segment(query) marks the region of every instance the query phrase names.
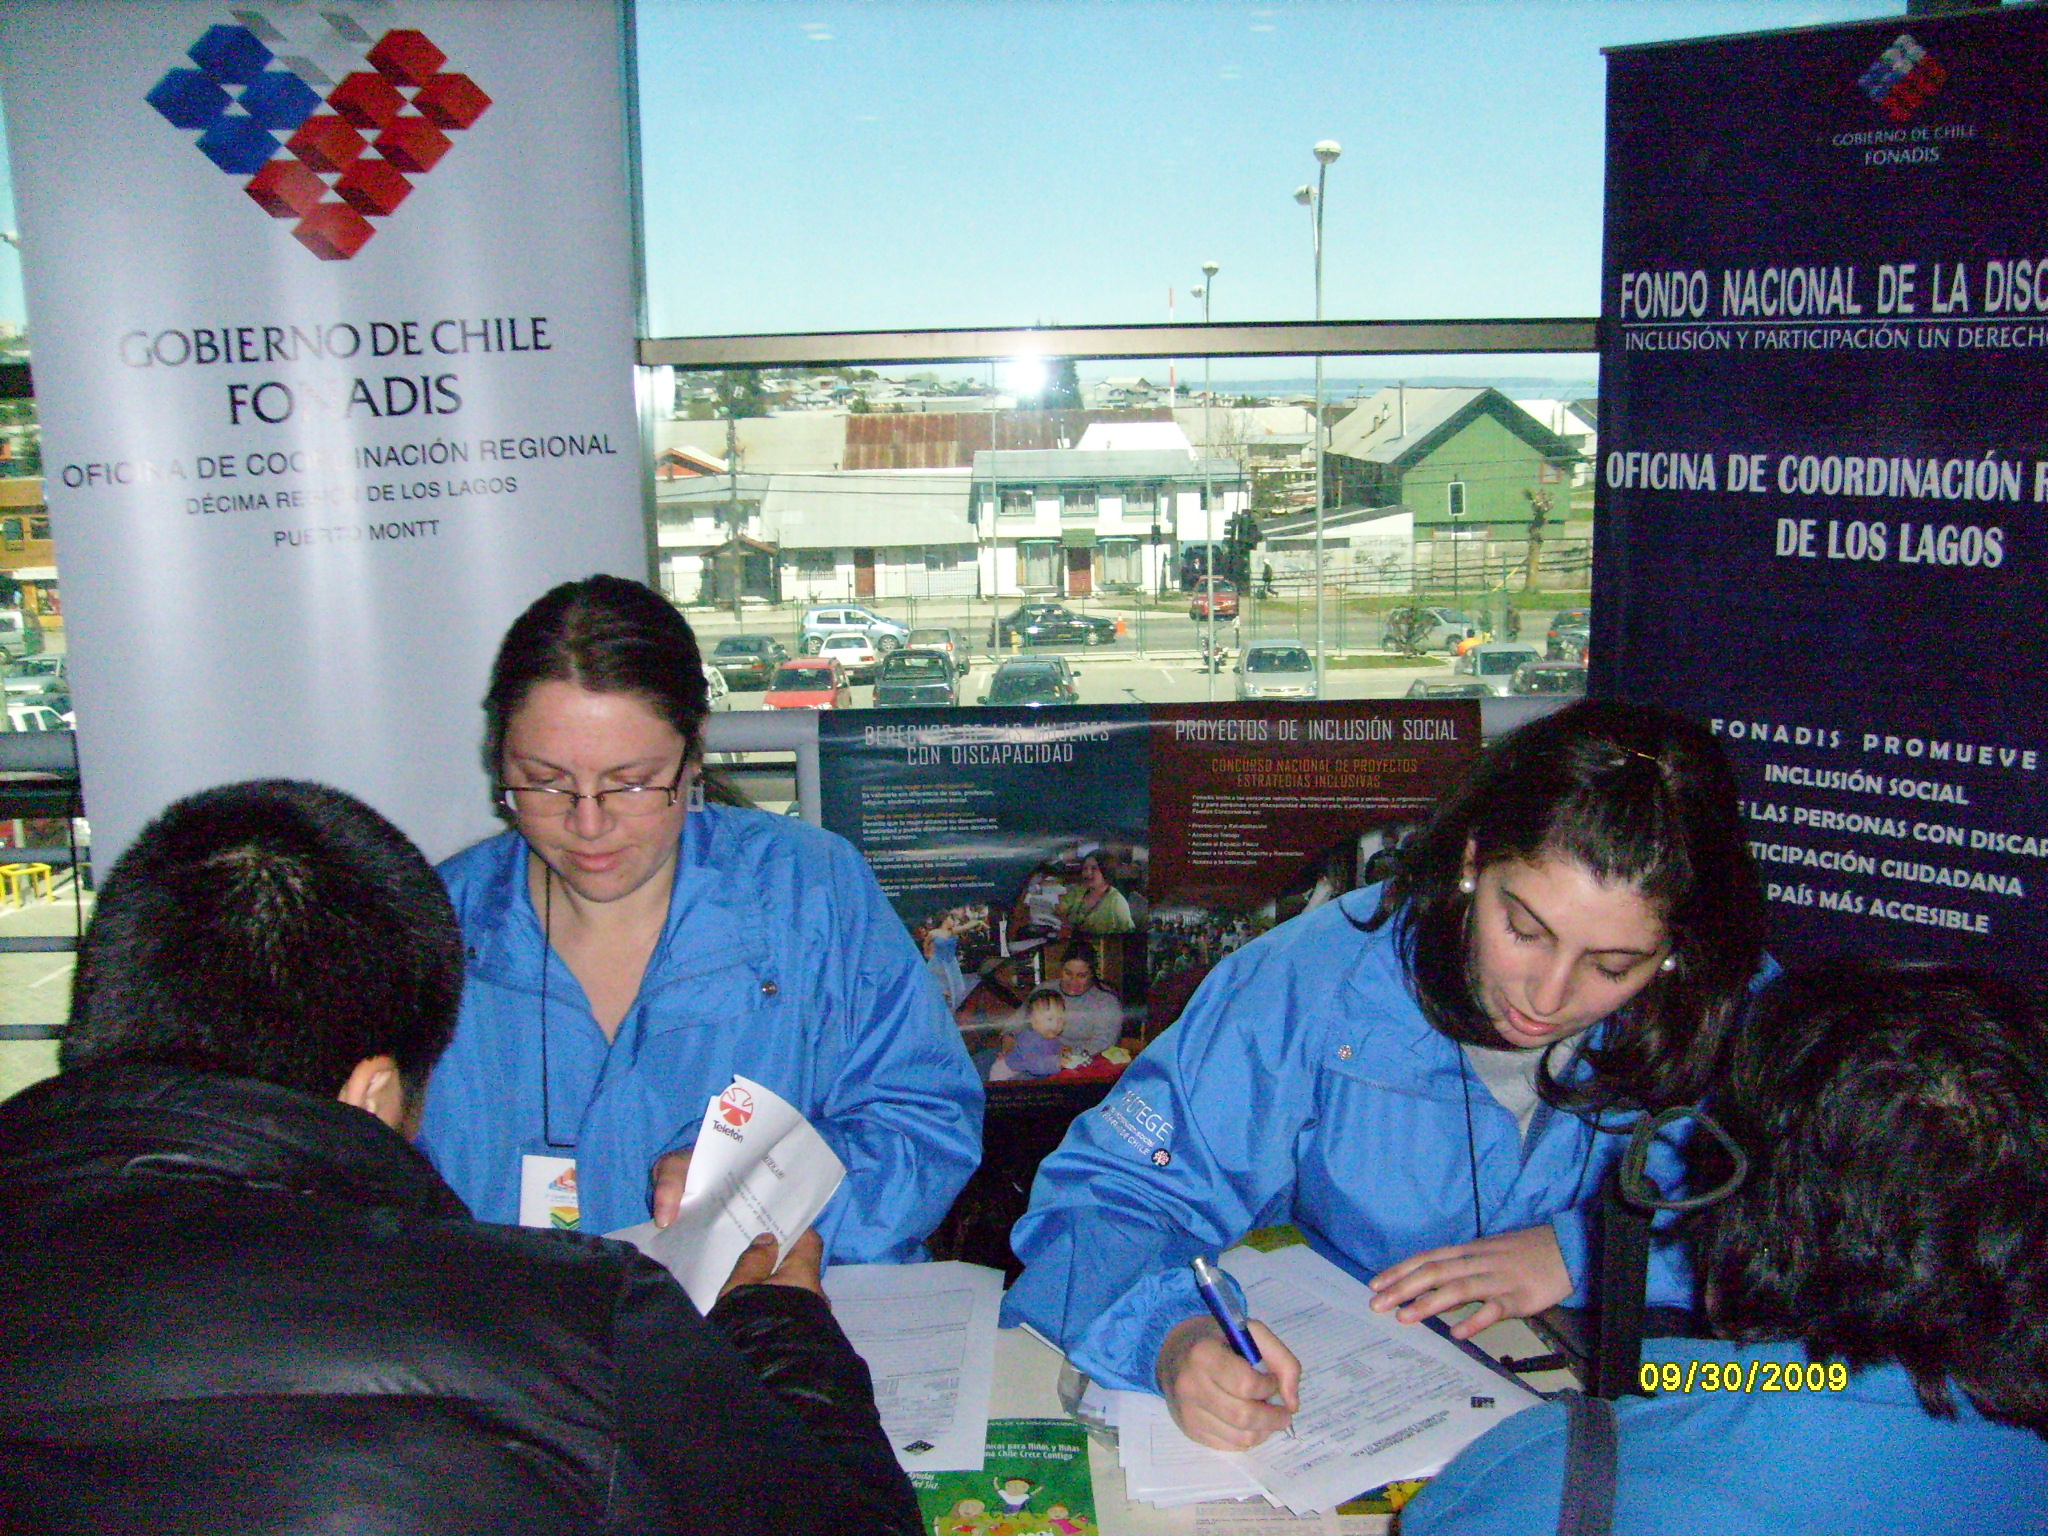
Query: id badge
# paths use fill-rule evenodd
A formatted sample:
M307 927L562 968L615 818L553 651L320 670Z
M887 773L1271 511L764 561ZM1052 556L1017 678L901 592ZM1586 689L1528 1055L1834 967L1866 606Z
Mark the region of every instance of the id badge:
M519 1217L520 1226L569 1231L579 1230L579 1215L576 1166L574 1158L528 1154L523 1157Z

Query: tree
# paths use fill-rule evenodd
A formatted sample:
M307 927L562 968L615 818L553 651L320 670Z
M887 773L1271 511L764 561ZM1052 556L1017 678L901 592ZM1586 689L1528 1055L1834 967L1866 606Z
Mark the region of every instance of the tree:
M1528 547L1524 577L1524 592L1535 592L1538 588L1540 558L1544 532L1555 504L1554 494L1550 490L1529 488L1522 493L1532 506L1532 514L1527 533Z
M0 401L0 477L33 477L42 474L40 434L35 427L37 419L34 401Z
M1078 410L1083 408L1083 400L1075 361L1071 358L1060 358L1041 398L1040 407L1046 410L1068 409Z
M720 373L713 386L718 418L733 419L767 416L769 403L759 371L750 369L729 369Z

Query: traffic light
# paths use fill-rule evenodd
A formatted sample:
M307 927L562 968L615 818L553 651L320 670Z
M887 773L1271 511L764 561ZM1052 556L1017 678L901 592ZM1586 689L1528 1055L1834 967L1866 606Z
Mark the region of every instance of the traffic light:
M1254 515L1248 511L1239 511L1230 518L1226 530L1226 559L1230 576L1243 590L1250 586L1251 552L1262 542L1263 536Z

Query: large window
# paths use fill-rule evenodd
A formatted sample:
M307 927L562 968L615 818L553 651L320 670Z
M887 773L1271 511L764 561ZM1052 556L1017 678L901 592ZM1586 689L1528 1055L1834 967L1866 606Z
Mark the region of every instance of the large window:
M1586 315L1596 311L1604 140L1604 46L1895 14L1898 0L1289 0L1076 0L1072 1L820 0L801 6L742 0L640 0L636 12L651 325L655 335L878 331L904 328L1300 320L1314 314L1309 218L1293 193L1317 174L1312 145L1334 139L1345 151L1328 173L1323 313L1347 317ZM1111 369L1127 401L1199 386L1195 373L1133 359Z
M1063 565L1061 545L1052 541L1022 541L1017 547L1020 588L1026 593L1058 590Z
M1586 351L1347 358L1324 351L1325 410L1316 422L1312 357L1214 354L1195 327L1338 318L1590 316L1598 312L1605 46L1892 14L1889 0L1439 0L1435 3L1033 0L819 0L802 8L734 0L636 0L648 338L791 337L801 356L771 377L742 478L779 472L849 494L802 535L876 552L866 565L785 538L774 497L664 502L656 529L663 583L686 605L700 601L707 552L740 537L784 554L743 611L690 608L709 636L724 622L794 640L794 609L817 596L856 598L899 620L986 634L1027 594L1116 617L1123 647L1169 653L1188 639L1186 591L1204 569L1233 569L1248 589L1242 626L1356 652L1376 650L1386 606L1428 598L1458 608L1585 606L1599 381ZM21 362L31 350L9 180L0 181L0 525L0 649L18 626L60 659L70 644L41 501L40 440ZM1398 411L1407 392L1490 389L1567 445L1569 453L1498 449L1432 465L1374 457L1361 407ZM978 449L1069 451L1106 414L1125 449L1180 455L1179 467L1119 468L1092 502L1048 484L975 488ZM657 448L689 448L665 483L686 486L683 464L727 451L711 381L758 358L710 349L679 382L677 420L656 423ZM1105 360L1048 358L1026 329L1080 324L1186 327L1189 343ZM822 446L852 415L903 424L893 462L916 478L882 496ZM68 958L0 957L0 1024L61 1018ZM1011 352L854 355L853 334L946 327L1019 332ZM77 919L61 900L0 907L0 936L54 933ZM69 822L22 817L13 841L53 849ZM44 724L56 707L13 688L7 723ZM1310 205L1318 140L1344 146ZM1231 466L1202 510L1198 460ZM1236 512L1251 511L1257 545L1228 543ZM1063 102L1057 111L990 111L990 102ZM1316 216L1322 218L1322 290L1311 258ZM1394 688L1396 669L1344 673Z

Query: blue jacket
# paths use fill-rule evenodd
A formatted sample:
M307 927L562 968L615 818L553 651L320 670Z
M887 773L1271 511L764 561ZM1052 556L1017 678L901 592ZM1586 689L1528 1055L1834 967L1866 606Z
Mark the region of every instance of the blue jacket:
M1695 1374L1693 1392L1619 1399L1616 1536L1940 1536L1984 1532L2039 1536L2048 1531L2048 1441L2027 1430L1986 1420L1959 1396L1955 1420L1933 1418L1921 1408L1904 1370L1888 1365L1853 1375L1843 1391L1750 1391L1749 1364L1805 1365L1808 1357L1798 1345L1737 1346L1708 1340L1647 1340L1645 1362L1739 1364L1745 1390L1707 1392ZM1546 1536L1557 1528L1565 1461L1565 1409L1547 1403L1510 1417L1467 1448L1402 1513L1404 1536ZM1760 1368L1759 1385L1774 1379Z
M1156 1352L1174 1324L1205 1312L1187 1270L1193 1254L1214 1254L1260 1224L1294 1222L1316 1249L1361 1279L1419 1251L1471 1239L1475 1177L1487 1234L1552 1223L1575 1286L1586 1280L1588 1205L1626 1138L1539 1105L1524 1144L1514 1119L1467 1068L1460 1047L1429 1025L1415 1004L1397 955L1391 924L1370 934L1356 927L1377 908L1377 886L1304 914L1228 957L1203 981L1180 1019L1137 1059L1099 1107L1080 1117L1038 1172L1029 1212L1014 1228L1011 1245L1028 1267L1006 1298L1005 1322L1025 1322L1060 1345L1089 1376L1120 1388L1153 1391ZM1689 1306L1691 1292L1675 1252L1654 1248L1650 1302Z
M463 928L469 962L459 1027L429 1083L420 1146L479 1219L516 1222L523 1154L575 1157L583 1231L602 1232L648 1219L651 1165L663 1152L693 1146L708 1102L739 1072L773 1089L805 1113L848 1167L847 1180L818 1224L833 1262L912 1261L980 1159L982 1088L918 953L863 860L844 840L787 818L713 806L690 814L684 825L668 919L635 999L609 1047L573 974L547 949L547 1051L553 1140L576 1145L550 1148L542 1128L541 929L526 887L526 844L510 832L467 849L440 867Z

